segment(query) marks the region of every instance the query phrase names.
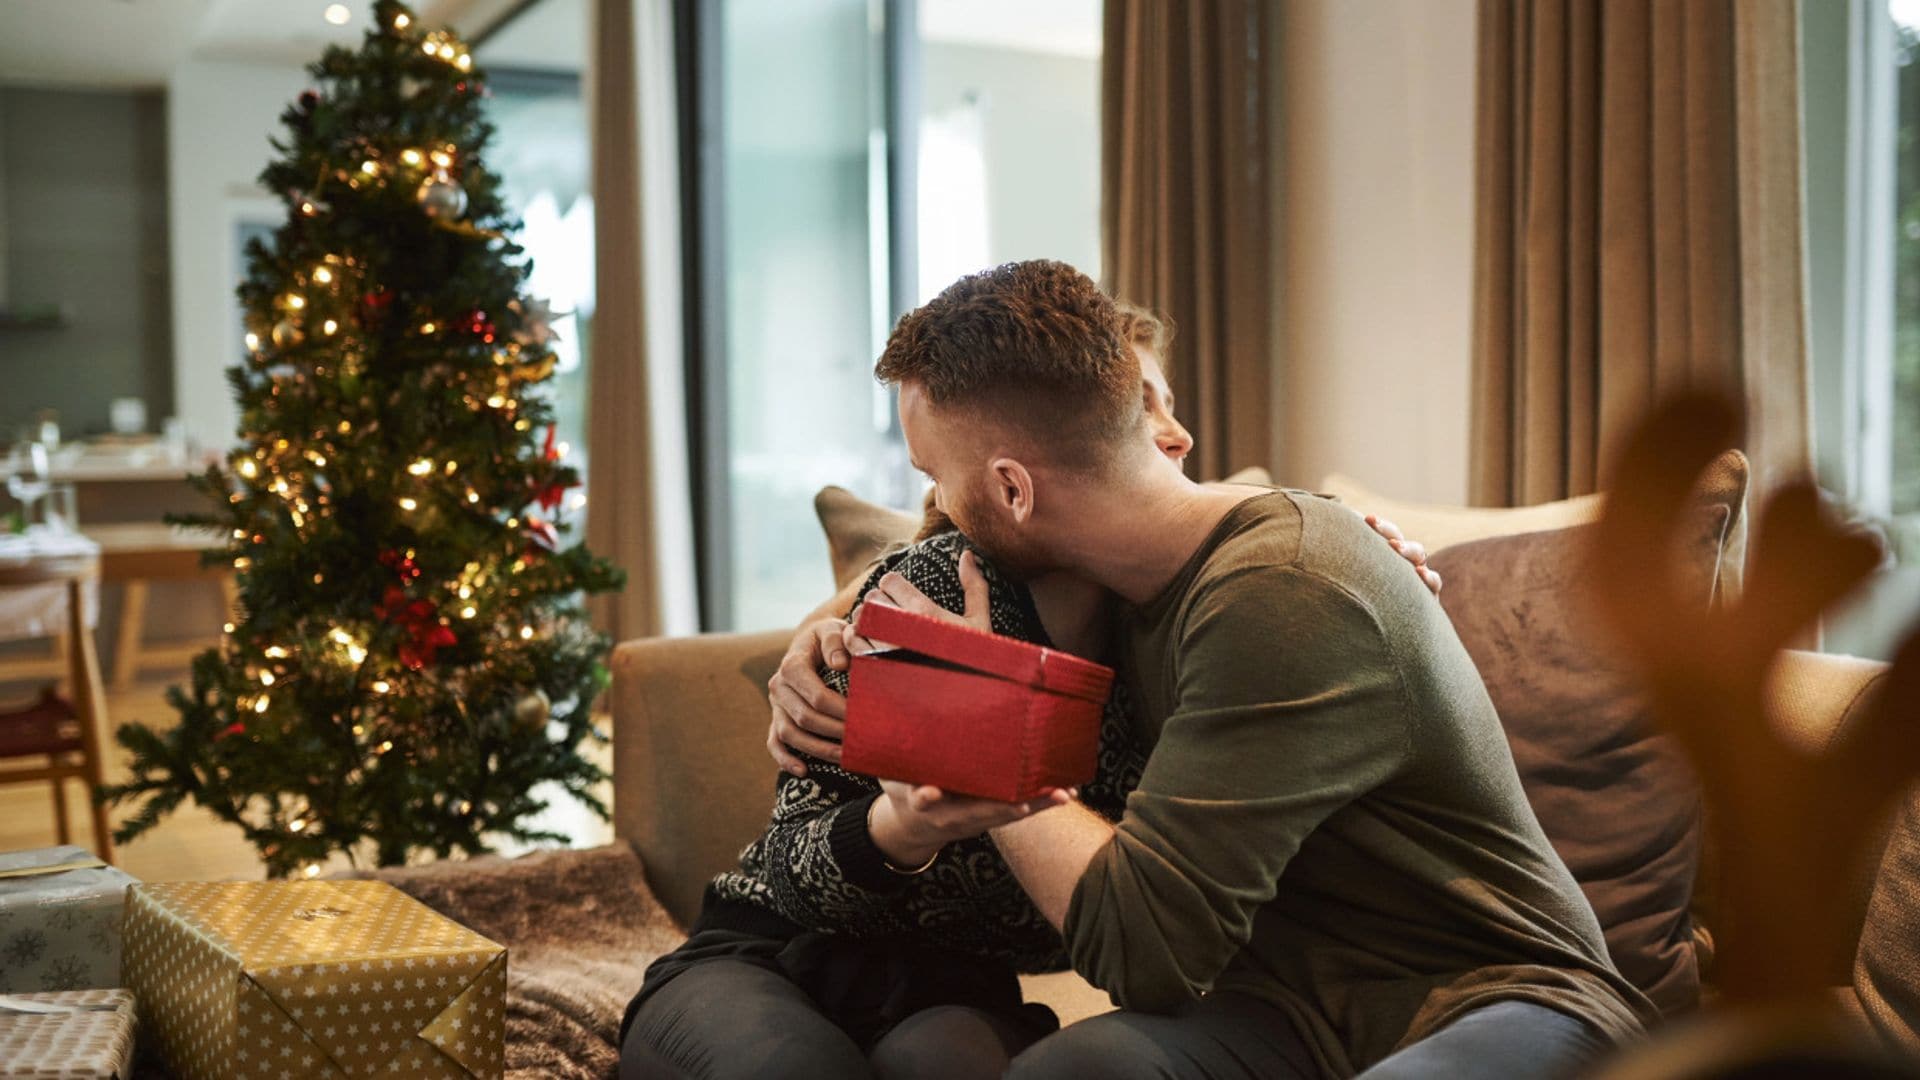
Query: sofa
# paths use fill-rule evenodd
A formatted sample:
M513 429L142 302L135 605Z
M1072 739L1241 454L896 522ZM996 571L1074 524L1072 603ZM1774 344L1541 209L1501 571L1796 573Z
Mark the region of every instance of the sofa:
M637 848L653 893L683 926L695 917L706 881L731 865L767 822L776 772L764 746L768 719L764 688L791 638L791 627L759 632L631 641L618 646L611 661L616 834ZM1523 637L1539 633L1537 609L1515 611L1503 590L1520 587L1505 560L1529 557L1536 576L1542 567L1559 575L1553 582L1578 582L1578 530L1597 519L1603 504L1598 495L1520 509L1476 509L1407 503L1383 497L1350 479L1333 475L1319 487L1360 511L1379 513L1433 550L1433 564L1451 579L1441 596L1464 639L1492 624L1503 656L1539 655ZM1765 899L1717 895L1711 846L1699 851L1698 801L1685 794L1667 800L1686 839L1640 838L1639 847L1682 885L1681 912L1657 951L1675 955L1627 957L1609 929L1609 942L1624 973L1641 961L1659 970L1650 976L1677 1004L1668 1011L1685 1012L1696 999L1712 997L1712 930L1740 917L1741 906ZM1795 651L1783 656L1768 691L1773 720L1811 752L1845 734L1886 675L1886 665L1847 657ZM1702 481L1702 602L1722 602L1740 590L1746 528L1746 461L1733 451ZM869 507L831 488L817 501L841 581L914 524L913 517ZM1070 972L1024 978L1028 997L1053 1007L1064 1024L1111 1008L1105 994ZM1857 927L1883 874L1901 873L1895 898L1913 894L1914 859L1889 856L1834 887L1849 889ZM1524 748L1509 728L1531 797L1530 768L1551 779L1575 763L1590 772L1573 786L1593 786L1591 772L1618 740L1578 762L1529 762L1565 740ZM1856 1015L1864 1014L1854 989L1854 955L1832 957L1831 984ZM1474 652L1506 721L1509 710L1487 669L1499 659ZM1640 868L1623 875L1634 902L1644 902ZM1535 804L1557 847L1562 846L1542 795ZM1584 858L1584 838L1568 838L1569 866ZM1607 819L1617 828L1623 815L1582 811L1572 820ZM1622 793L1648 786L1636 775L1619 778ZM1561 726L1578 726L1585 714L1568 714ZM1658 739L1651 731L1631 739Z

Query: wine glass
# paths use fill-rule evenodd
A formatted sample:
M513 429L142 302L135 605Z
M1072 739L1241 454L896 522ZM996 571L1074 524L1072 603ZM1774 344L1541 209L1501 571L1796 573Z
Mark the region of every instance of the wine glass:
M26 522L33 522L35 504L49 493L50 487L50 459L46 445L36 439L22 444L16 444L10 454L7 486L8 494L21 505Z

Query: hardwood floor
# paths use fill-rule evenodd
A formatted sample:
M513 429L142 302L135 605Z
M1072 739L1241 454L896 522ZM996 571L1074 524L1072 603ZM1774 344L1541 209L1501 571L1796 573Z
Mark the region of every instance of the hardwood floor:
M188 802L133 843L115 848L115 864L142 881L214 880L250 880L264 877L264 867L237 830ZM57 843L51 794L45 782L0 785L0 852L45 847ZM170 680L184 678L184 671L170 677L163 672L108 696L108 730L131 719L162 727L174 716L164 697ZM541 822L571 837L573 847L589 847L611 842L613 829L563 792L559 792ZM72 843L92 848L88 810L79 783L66 784ZM126 777L125 761L116 742L107 737L106 778L110 783ZM611 768L611 748L588 746L588 753L604 767ZM349 868L344 856L323 867L325 874ZM0 691L0 702L19 698L19 686ZM502 844L498 849L504 854L518 854L522 849ZM115 824L124 813L110 810Z

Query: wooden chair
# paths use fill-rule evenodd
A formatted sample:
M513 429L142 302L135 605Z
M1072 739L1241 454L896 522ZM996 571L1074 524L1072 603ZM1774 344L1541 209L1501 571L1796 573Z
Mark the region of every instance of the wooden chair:
M66 779L80 779L87 787L97 856L111 863L114 856L105 808L92 798L102 779L102 733L106 722L104 689L93 639L86 625L86 586L100 576L99 560L91 556L54 556L0 564L0 589L62 583L67 591L68 678L73 700L68 704L49 688L35 703L22 710L0 714L0 783L51 781L58 843L70 843L70 829L64 786ZM26 768L6 767L7 761L28 758L46 761Z
M66 633L62 632L49 637L45 648L36 652L0 657L0 684L36 682L50 680L63 684L69 669L69 663Z
M183 668L209 644L205 641L146 646L143 635L150 583L155 580L205 582L219 586L224 607L230 611L235 600L232 570L201 565L203 551L221 546L219 538L210 533L177 529L161 523L132 523L85 526L84 533L101 545L101 575L104 583L122 583L124 590L115 646L112 685L116 692L126 692L144 668L164 665Z

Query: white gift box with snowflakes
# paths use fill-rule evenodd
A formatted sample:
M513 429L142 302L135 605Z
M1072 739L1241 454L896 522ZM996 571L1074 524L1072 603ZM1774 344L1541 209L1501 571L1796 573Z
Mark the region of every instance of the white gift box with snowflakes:
M0 854L0 994L111 988L121 985L121 930L126 890L136 880L75 845Z

